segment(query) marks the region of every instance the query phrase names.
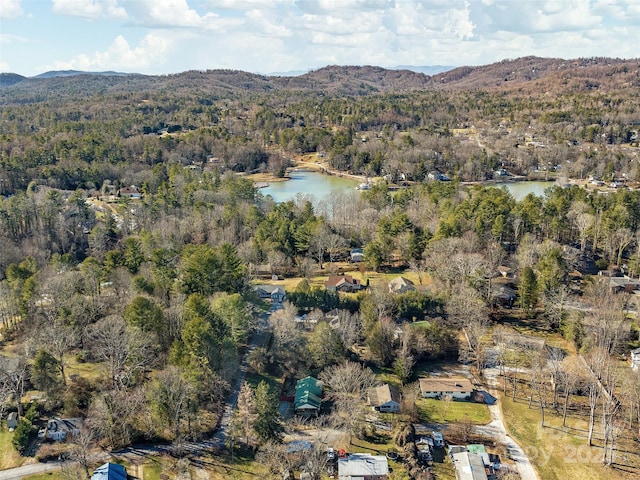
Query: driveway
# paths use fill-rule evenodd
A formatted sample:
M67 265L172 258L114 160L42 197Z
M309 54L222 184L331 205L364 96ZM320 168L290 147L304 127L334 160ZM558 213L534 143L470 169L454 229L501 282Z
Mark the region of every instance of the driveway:
M474 428L477 433L489 436L495 439L500 443L504 444L510 457L515 461L517 470L522 480L539 480L539 476L530 461L528 457L518 443L509 436L504 425L504 419L499 401L492 405L488 405L492 420L489 424L478 426ZM483 371L490 387L489 392L498 399L498 394L496 390L498 383L497 376L500 371L496 368L488 368Z

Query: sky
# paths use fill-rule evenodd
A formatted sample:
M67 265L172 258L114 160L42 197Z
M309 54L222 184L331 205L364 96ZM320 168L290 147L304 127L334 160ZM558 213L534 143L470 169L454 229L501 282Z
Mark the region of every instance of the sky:
M569 59L598 56L625 58L640 58L640 0L0 0L0 71L30 76L52 70L115 71L148 74L171 74L188 70L235 69L264 74L304 71L330 65L374 65L391 68L401 65L424 66L443 65L450 66L479 65L531 55Z

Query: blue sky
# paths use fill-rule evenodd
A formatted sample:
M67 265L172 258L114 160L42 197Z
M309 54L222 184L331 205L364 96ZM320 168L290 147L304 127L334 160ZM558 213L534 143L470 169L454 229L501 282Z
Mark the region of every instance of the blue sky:
M94 71L110 70L151 74L179 73L186 70L228 68L264 73L304 70L330 65L376 65L387 67L402 65L477 65L529 55L568 58L603 56L626 58L640 58L640 0L0 0L0 70L30 76L50 70L71 69Z

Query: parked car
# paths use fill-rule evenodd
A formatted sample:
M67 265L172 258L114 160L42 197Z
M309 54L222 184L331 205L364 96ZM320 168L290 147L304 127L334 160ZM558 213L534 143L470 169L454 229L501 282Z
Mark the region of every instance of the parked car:
M434 442L434 446L437 447L444 447L444 439L441 433L433 430L431 436Z

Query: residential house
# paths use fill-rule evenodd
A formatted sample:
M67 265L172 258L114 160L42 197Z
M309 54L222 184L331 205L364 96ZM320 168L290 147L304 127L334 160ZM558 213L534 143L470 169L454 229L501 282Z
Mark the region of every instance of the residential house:
M433 172L429 172L427 176L428 180L436 181L450 181L450 178L446 175L437 171L431 171Z
M373 455L366 453L355 453L338 459L338 480L388 480L389 468L386 456L377 455Z
M262 285L255 285L253 288L260 298L268 300L274 305L281 305L286 299L286 292L284 287L275 285L264 284Z
M11 431L17 427L18 423L18 414L15 412L11 412L8 416L6 421L8 429Z
M456 478L461 479L476 480L495 479L496 471L500 469L500 459L498 455L488 454L483 444L469 444L471 445L461 446L455 445L449 446L449 455L456 470Z
M307 376L296 383L294 402L294 412L298 415L313 415L317 416L319 413L321 405L322 391L322 383L318 380L310 376Z
M487 472L483 460L481 456L477 454L466 451L455 453L452 456L453 463L456 471L456 478L459 480L488 480Z
M350 261L354 263L364 262L364 254L363 249L359 248L354 248L350 250Z
M631 368L635 371L640 371L640 348L638 348L631 351L630 354Z
M507 285L501 284L497 284L492 285L490 294L492 303L495 307L512 308L517 298L517 294L514 288Z
M142 198L142 194L138 187L134 185L127 187L125 187L120 189L120 196L123 196L128 197L132 199L138 199Z
M108 462L97 468L92 475L91 480L127 480L127 475L126 470L124 466L119 464Z
M463 377L435 377L431 378L420 378L419 382L422 396L425 398L441 398L446 396L450 396L454 399L465 399L469 398L474 390L471 381Z
M498 273L504 278L513 278L513 271L510 267L503 265L501 265L497 267Z
M415 290L415 284L410 280L404 277L400 276L390 281L388 285L389 290L391 293L400 294Z
M327 290L334 292L354 292L360 290L361 286L360 280L354 278L348 275L339 275L337 276L330 276L324 283Z
M623 277L609 277L609 287L614 293L618 293L622 292L627 293L632 293L640 289L640 280L630 278L625 276Z
M68 435L76 435L80 433L83 423L83 418L70 418L64 419L55 417L49 420L45 433L46 438L57 441L65 440Z
M368 390L368 404L375 410L384 413L399 413L401 397L397 389L387 384L376 387L373 387Z

